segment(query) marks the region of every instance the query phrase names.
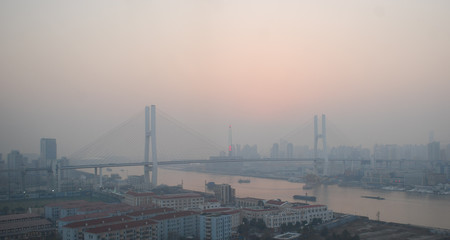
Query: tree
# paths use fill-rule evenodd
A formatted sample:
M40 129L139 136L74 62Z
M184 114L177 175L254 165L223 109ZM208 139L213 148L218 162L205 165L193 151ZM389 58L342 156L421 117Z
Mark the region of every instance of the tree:
M322 237L326 237L329 233L328 228L327 227L323 227L320 233L320 234Z
M348 232L345 228L341 234L341 238L346 240L350 240L351 238L351 236L349 232Z

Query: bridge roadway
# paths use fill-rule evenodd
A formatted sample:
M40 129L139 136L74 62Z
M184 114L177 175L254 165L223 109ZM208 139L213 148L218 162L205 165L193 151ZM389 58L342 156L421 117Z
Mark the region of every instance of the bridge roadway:
M218 159L202 160L198 159L192 160L178 160L164 161L158 162L158 166L169 165L185 164L202 163L206 164L211 163L220 163L241 162L245 162L249 163L254 162L307 162L324 161L324 159L304 158L299 159L295 158L291 159L273 159L269 158L255 159L224 158L222 159ZM117 167L138 166L152 166L152 162L140 162L136 163L116 163L94 164L87 164L68 166L61 166L60 169L63 170L76 169L99 168ZM329 159L328 162L353 162L351 161L360 162L365 162L369 164L371 163L371 160L360 160L338 159ZM381 160L378 159L374 161L376 162L419 162L425 163L428 161L416 160Z
M268 158L258 159L235 159L233 158L229 159L223 158L225 159L218 159L202 160L198 159L192 160L178 160L166 161L158 162L158 165L175 165L179 164L208 163L218 163L241 162L303 162L314 162L315 160L322 161L324 159L315 159L311 158L299 159L272 159ZM116 163L94 164L87 164L67 166L61 166L60 170L78 169L99 168L117 167L138 166L152 166L152 162L138 162L136 163ZM22 172L41 171L45 171L52 172L52 169L48 168L25 168L23 169L1 169L0 172ZM374 162L408 162L431 163L424 160L382 160L378 159ZM370 160L365 160L333 159L329 159L329 162L349 162L353 161L360 162L366 162L370 164ZM437 161L437 163L442 163L442 161Z
M200 163L219 163L240 162L272 162L276 161L291 162L305 162L309 161L311 162L316 159L232 159L228 159L224 158L224 159L199 160L195 159L196 160L178 160L164 161L158 162L158 166L167 165L187 164ZM61 166L61 170L75 169L98 168L116 167L137 166L152 166L152 162L139 162L137 163L117 163L95 164L88 164L68 166Z

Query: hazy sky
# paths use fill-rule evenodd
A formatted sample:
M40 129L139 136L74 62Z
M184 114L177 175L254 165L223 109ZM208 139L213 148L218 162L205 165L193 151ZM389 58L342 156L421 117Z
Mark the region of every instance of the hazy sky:
M2 0L0 4L0 150L4 155L13 149L28 153L39 152L39 138L44 137L57 138L59 155L68 155L143 109L145 105L153 104L180 121L221 144L226 145L228 123L233 125L235 143L258 143L264 139L272 140L282 136L312 118L314 114L326 113L331 122L355 143L370 147L375 143L427 143L429 131L434 130L436 139L448 143L450 139L450 1L297 1L32 1Z

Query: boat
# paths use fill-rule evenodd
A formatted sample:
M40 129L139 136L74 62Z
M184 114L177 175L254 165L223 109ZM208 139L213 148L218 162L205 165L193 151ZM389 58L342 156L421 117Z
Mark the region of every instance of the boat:
M361 196L361 198L375 199L378 200L384 200L386 199L378 196Z
M250 179L239 179L238 182L241 183L250 183Z
M315 196L301 195L294 195L293 198L297 200L302 200L311 201L315 202L316 201L316 197Z
M305 190L309 190L313 188L314 187L310 184L309 183L305 184L302 188Z

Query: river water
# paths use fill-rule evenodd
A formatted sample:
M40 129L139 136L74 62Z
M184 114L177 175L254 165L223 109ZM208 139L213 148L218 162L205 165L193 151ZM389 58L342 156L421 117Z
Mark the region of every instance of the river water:
M318 186L310 190L302 190L304 183L292 183L287 181L261 178L236 176L183 171L160 168L158 172L158 184L175 185L182 184L185 189L200 191L205 191L205 182L214 182L217 184L226 183L235 188L237 197L252 197L266 199L279 199L294 202L293 195L302 195L306 194L317 197L317 204L326 204L332 211L365 216L377 220L377 212L379 212L380 220L384 221L450 229L450 195L438 195L409 192L404 192L381 190L371 190L358 188L342 187L335 185L324 185ZM104 174L119 173L124 179L129 175L142 175L143 169L136 167L130 167L123 170L113 168L111 172L104 171ZM361 198L363 195L384 197L386 200L381 200ZM250 179L251 183L238 183L238 179Z

